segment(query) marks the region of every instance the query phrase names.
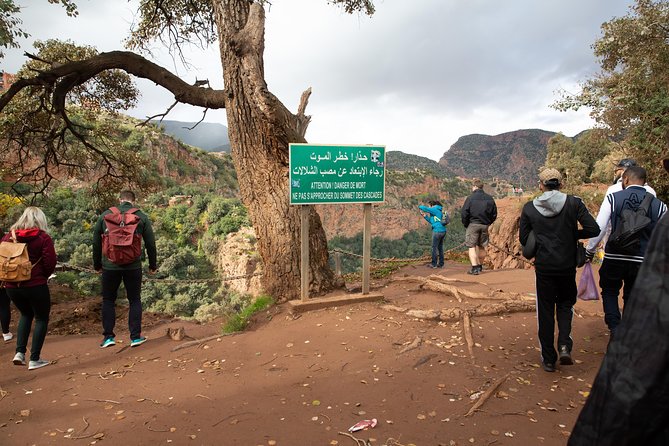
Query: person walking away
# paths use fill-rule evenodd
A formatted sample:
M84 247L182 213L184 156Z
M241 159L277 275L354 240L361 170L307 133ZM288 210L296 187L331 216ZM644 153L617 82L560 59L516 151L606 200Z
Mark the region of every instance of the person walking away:
M148 339L141 334L142 313L141 294L142 273L141 240L143 240L148 258L150 275L156 272L157 266L157 259L155 239L151 223L147 215L133 205L135 194L131 191L122 191L119 196L119 205L103 212L98 219L93 231L93 260L94 268L97 272L101 272L102 296L103 300L102 307L103 339L99 347L105 348L115 345L115 331L116 314L115 307L120 283L123 282L129 304L128 315L128 323L130 335L130 346L135 347L144 343ZM115 246L110 233L114 211L121 213L121 217L137 225L132 235L134 244L140 245L132 254L128 254L124 247ZM103 255L103 238L108 240L106 255Z
M50 293L47 283L48 279L55 270L57 259L52 239L47 233L47 220L43 211L36 207L31 206L26 208L15 224L11 226L10 230L1 240L7 242L12 241L26 244L30 261L32 265L30 279L22 282L4 282L8 296L20 312L16 338L16 353L13 359L14 365L26 365L26 355L28 341L34 320L34 328L28 365L29 370L39 369L51 363L41 358L41 352L46 337L51 305Z
M483 269L483 262L486 256L486 247L489 241L489 235L488 228L497 219L497 208L494 199L482 190L484 186L482 181L478 179L474 181L471 195L467 197L461 210L461 218L463 226L466 228L465 237L465 244L468 248L468 252L470 260L472 266L468 274L477 275L481 273Z
M522 246L527 243L530 232L534 231L535 243L535 270L537 303L538 335L541 348L542 366L546 372L555 372L558 355L554 343L555 321L557 318L559 359L562 365L573 365L571 354L573 346L571 335L573 308L577 297L576 274L576 255L577 241L597 235L599 231L598 225L580 198L560 192L562 177L559 171L553 168L546 168L539 173L541 196L525 204L522 210L519 226L519 239ZM583 229L578 229L579 222Z
M11 315L10 299L8 295L4 286L0 286L0 325L2 330L2 334L4 342L8 342L13 339L13 335L10 331Z
M10 299L3 284L0 284L0 325L4 342L7 342L13 339L13 335L10 331L11 315ZM0 239L5 235L0 230L0 232Z
M444 264L444 257L443 244L446 231L446 226L450 220L448 213L444 212L442 204L438 201L428 201L429 207L423 205L419 206L421 213L425 219L432 227L432 251L431 268L443 268Z
M609 238L605 246L604 257L599 273L599 284L601 291L603 309L605 314L604 319L610 333L610 339L614 339L616 330L621 320L621 313L618 300L621 288L623 292L623 306L627 303L637 275L644 258L644 254L653 229L659 219L667 210L667 206L644 187L646 180L646 170L639 166L629 166L622 175L622 189L609 195L606 199L606 205L600 209L600 215L607 218L607 224L611 226L612 235L621 223L624 211L629 210L636 213L647 195L650 199L648 215L651 223L638 233L638 244L631 250L626 249L619 246ZM595 252L593 248L597 246L602 233L588 243L586 253L587 259L592 259Z
M625 314L608 349L585 404L570 435L567 446L637 446L664 446L669 444L669 415L667 399L669 392L669 339L669 275L669 217L667 213L655 225L629 299L625 306ZM665 168L669 173L669 158L662 161Z

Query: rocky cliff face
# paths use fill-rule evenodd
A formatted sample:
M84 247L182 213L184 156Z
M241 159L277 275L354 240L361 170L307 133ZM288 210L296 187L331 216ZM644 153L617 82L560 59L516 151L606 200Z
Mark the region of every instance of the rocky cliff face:
M439 164L461 176L469 178L477 177L487 179L501 178L526 187L536 182L536 175L539 167L544 164L546 158L548 140L556 133L537 129L519 130L494 136L474 134L461 137L440 159Z
M523 196L521 197L509 197L497 200L496 202L498 209L498 218L489 229L490 241L487 251L488 256L487 263L491 264L494 269L514 268L523 269L531 269L531 263L523 258L521 252L522 248L518 239L520 214L524 205L530 198L529 196Z
M372 235L389 239L399 239L407 232L426 227L426 223L419 213L417 207L419 203L415 197L424 196L431 193L438 195L448 211L452 213L451 208L457 204L451 201L449 194L441 190L442 179L432 176L424 176L420 182L386 186L386 203L373 206L372 215ZM337 236L352 237L363 231L363 204L350 204L348 205L317 205L316 209L320 216L328 239Z
M216 264L219 272L222 277L240 277L239 279L231 280L225 282L230 289L242 294L248 294L256 296L262 293L262 289L259 275L253 276L253 274L262 274L262 266L260 257L256 250L255 243L255 235L253 229L249 227L243 227L238 232L229 234L219 246Z

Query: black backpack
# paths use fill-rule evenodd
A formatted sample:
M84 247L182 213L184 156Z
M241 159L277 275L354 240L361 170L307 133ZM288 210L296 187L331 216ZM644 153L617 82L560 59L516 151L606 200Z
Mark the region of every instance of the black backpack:
M651 223L650 212L650 205L653 198L652 194L646 192L645 196L636 211L628 208L622 210L616 227L609 237L608 245L612 252L619 254L632 255L639 255L640 251L640 237L643 230Z

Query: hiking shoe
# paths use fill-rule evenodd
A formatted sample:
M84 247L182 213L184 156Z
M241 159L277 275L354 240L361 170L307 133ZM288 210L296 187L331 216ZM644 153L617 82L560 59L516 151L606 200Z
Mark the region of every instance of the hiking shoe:
M147 338L145 337L141 337L136 339L131 340L130 345L131 347L135 347L140 345L147 341Z
M467 274L474 275L479 275L480 272L477 266L473 266L467 273Z
M12 339L13 339L13 334L10 332L6 333L3 333L3 338L6 343Z
M573 362L574 363L569 350L566 345L564 345L559 347L559 361L561 365L573 365Z
M483 265L478 265L477 268L479 273L482 273L483 271Z
M17 352L14 357L13 360L13 364L16 365L26 365L25 358L25 354L20 352Z
M100 345L100 348L105 348L116 345L114 337L108 337L107 339L106 337Z
M37 361L30 360L28 370L33 370L41 368L49 365L51 361L44 360L40 358L41 359L35 360Z
M556 370L555 364L553 363L547 363L542 361L542 367L544 371L549 372L555 372Z

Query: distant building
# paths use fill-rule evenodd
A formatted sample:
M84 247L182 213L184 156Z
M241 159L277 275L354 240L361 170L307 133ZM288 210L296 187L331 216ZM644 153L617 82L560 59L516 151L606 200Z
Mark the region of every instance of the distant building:
M0 93L4 93L13 83L15 79L15 75L2 71L0 71L1 75L0 80Z

